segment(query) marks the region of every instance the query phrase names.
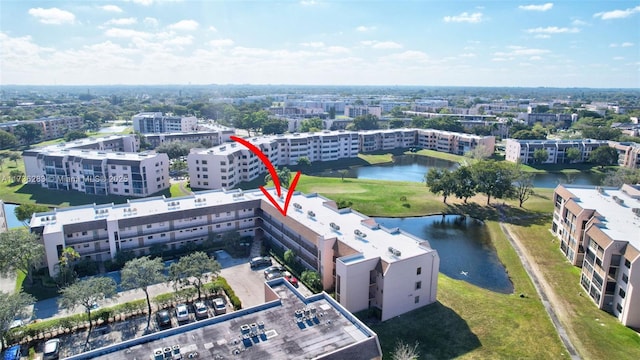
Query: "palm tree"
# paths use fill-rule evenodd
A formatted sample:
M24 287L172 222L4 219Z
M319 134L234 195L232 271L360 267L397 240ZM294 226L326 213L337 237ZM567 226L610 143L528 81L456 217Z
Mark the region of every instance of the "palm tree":
M290 183L291 179L291 170L286 167L284 167L280 169L276 169L276 173L281 185L285 187L288 187ZM264 182L268 183L273 180L270 172L265 177Z

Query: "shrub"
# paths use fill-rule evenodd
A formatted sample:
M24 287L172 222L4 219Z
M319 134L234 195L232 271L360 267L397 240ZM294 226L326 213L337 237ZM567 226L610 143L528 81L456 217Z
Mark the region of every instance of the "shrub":
M214 283L217 283L223 290L229 299L234 309L234 310L238 310L242 308L241 302L239 298L235 295L235 293L224 278L219 276L218 276Z

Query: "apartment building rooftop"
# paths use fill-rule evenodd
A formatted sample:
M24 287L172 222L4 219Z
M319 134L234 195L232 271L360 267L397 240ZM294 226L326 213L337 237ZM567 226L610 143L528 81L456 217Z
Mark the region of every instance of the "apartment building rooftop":
M601 230L612 239L619 240L629 241L635 248L640 249L640 238L637 233L640 228L640 214L634 213L633 208L640 208L640 185L632 186L627 184L621 188L605 187L592 187L573 185L562 185L576 197L575 201L584 209L595 209L603 218L601 219L602 223Z
M56 144L46 146L42 147L37 147L30 150L31 151L38 151L62 149L69 149L91 145L106 141L111 141L120 139L125 138L133 137L133 135L107 135L109 136L95 137L83 138L68 142L64 142Z
M139 153L125 152L119 152L95 150L84 149L64 148L59 149L53 148L46 148L39 151L40 154L51 156L76 156L84 159L99 160L105 159L112 160L116 159L121 160L141 160L157 154L153 152L143 152Z
M130 341L131 344L117 344L111 347L112 352L105 348L71 357L75 359L93 358L100 359L161 359L165 348L172 352L179 351L183 358L188 358L190 354L198 353L198 357L210 359L220 358L283 359L345 359L349 358L374 359L381 357L381 351L376 334L368 328L325 293L315 295L305 298L283 280L278 279L268 282L265 288L265 304L192 323Z

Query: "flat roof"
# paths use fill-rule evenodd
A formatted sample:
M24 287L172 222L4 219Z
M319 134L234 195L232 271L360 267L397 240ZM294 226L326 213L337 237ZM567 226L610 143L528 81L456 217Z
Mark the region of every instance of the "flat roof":
M344 243L363 254L365 259L380 257L387 262L392 262L433 251L425 239L421 239L398 229L387 229L375 223L373 219L349 209L337 210L324 204L333 202L319 195L294 192L286 215L327 239L335 237ZM221 205L256 200L265 200L266 206L273 206L259 189L241 192L237 190L226 191L220 190L199 191L187 196L174 198L156 197L131 200L127 203L116 205L112 203L100 205L92 204L59 209L50 212L33 214L30 224L33 227L44 226L44 233L61 231L63 225L101 219L112 220L155 215L192 209L207 206ZM388 251L390 246L399 251L401 255L394 255ZM309 209L315 213L314 218L308 215ZM330 226L331 222L338 226L339 230ZM283 189L282 195L286 198L287 189ZM367 236L356 235L356 230ZM301 209L297 209L294 204L300 205ZM280 207L285 205L280 199ZM276 190L268 189L272 194Z
M81 146L92 144L97 144L101 142L117 140L121 139L134 137L134 135L110 135L108 136L96 137L92 137L79 139L69 142L65 142L32 149L32 151L38 151L58 149L69 149Z
M341 359L351 358L370 359L381 357L379 345L375 334L325 293L304 298L280 278L269 282L272 290L279 299L255 307L217 316L164 331L133 340L131 345L126 344L114 345L114 351L104 355L105 350L95 349L95 353L78 354L77 358L114 359L153 359L153 355L156 350L178 345L182 356L186 358L192 353L197 352L200 358L212 359L219 358L281 359L310 359L314 358ZM302 311L301 316L296 316L296 311Z
M82 149L66 148L61 149L48 148L38 151L39 154L53 156L74 156L86 159L92 159L99 160L106 159L138 160L149 159L160 154L153 152L144 152L140 153L128 152L117 152L105 150Z
M574 201L579 204L582 208L595 210L604 217L600 226L602 231L614 240L627 241L636 248L640 250L640 236L638 235L640 228L640 217L633 213L633 208L640 208L640 199L633 197L621 189L606 187L599 187L600 191L596 187L592 187L573 185L562 185L575 196ZM623 201L622 205L615 201L614 196Z

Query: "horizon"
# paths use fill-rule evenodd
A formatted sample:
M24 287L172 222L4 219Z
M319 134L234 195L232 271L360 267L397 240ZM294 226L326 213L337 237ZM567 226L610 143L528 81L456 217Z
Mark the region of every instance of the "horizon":
M2 2L0 16L0 47L2 54L0 86L111 86L302 86L443 87L633 89L640 87L640 61L637 32L640 15L639 1L622 0L613 2L587 1L417 1L383 2L371 0L355 2L312 0L272 2L240 1L163 0L61 1L27 0Z

